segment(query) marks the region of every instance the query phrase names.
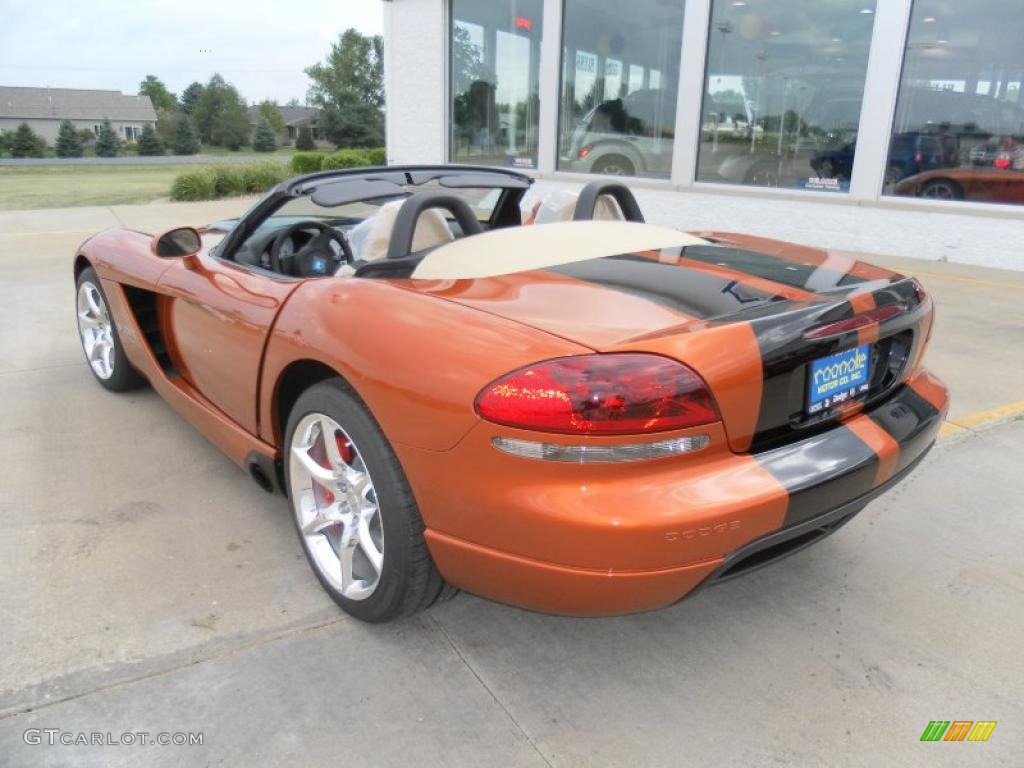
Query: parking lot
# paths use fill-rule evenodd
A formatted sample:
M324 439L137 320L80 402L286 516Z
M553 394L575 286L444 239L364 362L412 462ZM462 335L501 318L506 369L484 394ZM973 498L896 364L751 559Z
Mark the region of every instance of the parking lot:
M837 535L772 567L708 590L659 613L589 621L538 615L463 594L409 621L370 627L344 616L320 589L301 552L284 500L268 496L149 390L114 396L95 384L83 360L75 329L71 260L77 245L98 228L120 225L151 231L174 224L207 222L243 211L251 200L189 205L163 204L0 214L0 458L4 485L0 510L0 766L232 765L665 766L718 764L752 766L1017 766L1024 744L1024 570L1022 566L1024 419L1024 273L878 256L871 259L919 276L938 301L937 323L926 362L950 386L954 404L940 443L910 479L872 504ZM202 732L203 745L27 745L25 729L111 733ZM999 721L987 743L920 743L921 733L933 719Z

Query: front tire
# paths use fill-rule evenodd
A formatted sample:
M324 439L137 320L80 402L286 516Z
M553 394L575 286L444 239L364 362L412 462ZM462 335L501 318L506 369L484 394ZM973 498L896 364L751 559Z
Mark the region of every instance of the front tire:
M146 381L132 367L127 358L109 309L109 304L97 273L90 267L83 270L76 281L76 313L80 340L86 359L96 380L108 390L119 392L129 391L143 385Z
M411 488L391 447L370 412L340 379L317 383L301 395L289 415L286 431L285 478L298 535L308 560L322 586L339 606L352 616L368 622L384 622L426 609L442 595L445 585L430 556L423 534L424 528Z

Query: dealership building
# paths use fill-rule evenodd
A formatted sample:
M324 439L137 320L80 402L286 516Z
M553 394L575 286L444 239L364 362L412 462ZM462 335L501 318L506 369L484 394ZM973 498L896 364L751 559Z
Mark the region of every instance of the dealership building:
M518 168L546 180L584 181L595 174L628 176L640 190L690 192L741 210L759 211L766 222L802 216L835 217L848 230L891 227L893 235L924 230L950 259L972 250L1024 238L1024 50L1024 17L1018 0L876 0L392 0L384 3L388 150L391 163L455 162ZM998 265L1024 267L1020 256ZM892 252L909 251L909 241Z

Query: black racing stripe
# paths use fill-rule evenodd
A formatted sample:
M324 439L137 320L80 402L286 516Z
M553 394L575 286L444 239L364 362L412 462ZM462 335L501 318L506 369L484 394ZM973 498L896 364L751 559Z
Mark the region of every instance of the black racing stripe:
M871 491L879 463L877 454L848 428L838 427L820 435L755 455L755 459L785 487L789 494L789 500L784 527L801 523Z
M930 403L909 387L904 386L895 397L866 415L877 425L889 434L899 444L899 454L895 472L899 471L915 460L934 440L942 420L941 413Z
M788 301L782 297L735 280L731 280L697 269L674 263L659 262L638 255L627 254L600 258L549 268L548 271L596 284L642 298L686 315L702 320L727 316L732 320L740 319L737 314L752 308L769 304L777 309L779 304ZM679 249L667 249L666 253L679 257Z
M808 284L812 282L825 287L849 287L867 282L864 278L814 265L753 251L731 247L726 245L687 246L684 254L686 258L720 266L794 287L807 290Z

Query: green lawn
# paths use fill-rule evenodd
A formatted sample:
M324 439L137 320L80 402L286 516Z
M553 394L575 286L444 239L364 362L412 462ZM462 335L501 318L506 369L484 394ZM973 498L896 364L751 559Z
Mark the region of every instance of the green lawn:
M143 203L168 196L174 177L183 171L197 169L196 165L101 165L22 167L0 167L0 210Z

